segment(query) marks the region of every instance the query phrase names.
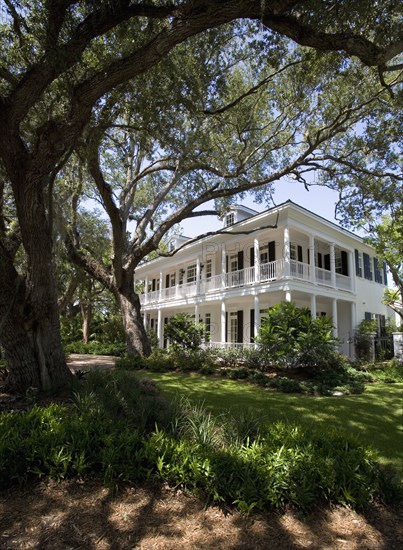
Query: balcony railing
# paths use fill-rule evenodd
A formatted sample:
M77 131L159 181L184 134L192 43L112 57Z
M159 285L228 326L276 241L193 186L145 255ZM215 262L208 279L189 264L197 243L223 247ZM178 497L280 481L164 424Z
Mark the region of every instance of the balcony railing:
M210 294L220 290L243 287L249 285L284 279L286 276L285 263L283 259L259 265L259 269L251 267L223 274L213 276L207 279L202 279L198 285L196 282L187 283L156 291L150 292L146 295L140 295L141 304L150 304L200 295ZM315 281L311 281L311 266L305 263L291 260L289 267L289 275L292 279L296 279L314 282L321 285L333 287L332 272L315 266ZM335 280L335 284L336 288L349 291L352 289L351 278L347 276L336 273Z

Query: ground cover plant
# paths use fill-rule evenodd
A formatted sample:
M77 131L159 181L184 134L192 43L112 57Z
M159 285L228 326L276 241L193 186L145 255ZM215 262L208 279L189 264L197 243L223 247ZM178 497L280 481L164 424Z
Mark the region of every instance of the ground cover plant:
M397 471L403 479L403 465L401 444L402 430L401 418L403 413L401 396L403 388L403 384L399 383L391 384L379 383L367 385L365 392L359 395L330 396L326 397L273 392L236 380L214 378L179 372L161 373L150 372L138 374L151 377L166 396L174 397L179 394L197 403L203 401L208 409L218 415L229 410L253 410L259 415L272 421L301 424L309 429L321 429L332 428L342 433L351 434L357 437L365 444L376 450L380 463Z
M186 399L170 403L158 393L154 384L131 373L94 372L80 383L71 403L36 406L27 411L3 413L0 418L0 486L5 487L16 483L23 484L30 480L45 477L60 479L77 476L99 476L109 487L121 482L139 482L152 479L167 482L199 496L206 500L236 506L241 510L282 508L289 503L306 510L319 500L362 506L375 498L396 497L395 486L378 465L374 453L353 436L347 436L331 430L314 430L284 422L267 423L259 414L249 412L214 415L203 406Z

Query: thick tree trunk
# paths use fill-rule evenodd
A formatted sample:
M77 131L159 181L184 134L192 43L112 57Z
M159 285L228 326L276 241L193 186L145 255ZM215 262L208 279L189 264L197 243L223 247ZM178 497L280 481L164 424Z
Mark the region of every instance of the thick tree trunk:
M21 292L21 281L13 265L12 260L3 248L2 258L2 268L0 297L4 313L0 333L0 343L4 348L9 374L7 385L13 390L22 392L32 385L40 390L53 391L68 384L72 376L66 364L61 341L57 295L52 262L52 242L42 195L32 183L28 185L14 186L14 191L23 244L27 258L27 277L24 283L24 293Z
M91 303L89 304L84 304L86 305L81 304L82 326L83 342L88 345L90 334L90 328L92 316L92 305Z
M151 351L150 346L141 315L141 310L139 297L134 291L134 282L133 277L129 277L130 281L127 281L125 285L114 292L118 304L121 312L128 353L140 355L149 355Z

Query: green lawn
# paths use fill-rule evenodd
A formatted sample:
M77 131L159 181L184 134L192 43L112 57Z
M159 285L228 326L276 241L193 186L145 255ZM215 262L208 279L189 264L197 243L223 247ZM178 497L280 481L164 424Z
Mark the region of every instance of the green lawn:
M219 413L227 409L254 408L270 421L283 420L321 428L336 428L356 435L366 444L378 451L380 463L393 466L403 478L403 416L402 402L403 384L385 384L379 383L367 386L365 392L359 395L336 397L316 397L270 392L258 387L237 381L174 373L147 373L143 375L153 379L164 393L170 396L181 394L195 401L203 401L210 410Z

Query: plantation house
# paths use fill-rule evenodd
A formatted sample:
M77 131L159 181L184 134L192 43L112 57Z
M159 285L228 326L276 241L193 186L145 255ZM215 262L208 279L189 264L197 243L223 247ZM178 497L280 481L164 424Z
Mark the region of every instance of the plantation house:
M157 332L160 345L164 345L164 326L172 316L180 312L187 313L205 324L210 345L218 347L252 345L263 315L271 306L284 300L295 302L297 306L309 307L313 316L328 315L333 319L334 330L341 342L341 351L348 356L353 356L352 338L354 329L363 319L375 319L381 331L387 316L393 313L381 301L387 281L386 269L374 255L374 250L359 237L290 201L260 213L239 205L232 207L222 219L223 229L195 240L182 236L173 237L169 242L171 257L160 257L139 267L136 272L137 283L141 282L144 289L141 299L145 325Z

